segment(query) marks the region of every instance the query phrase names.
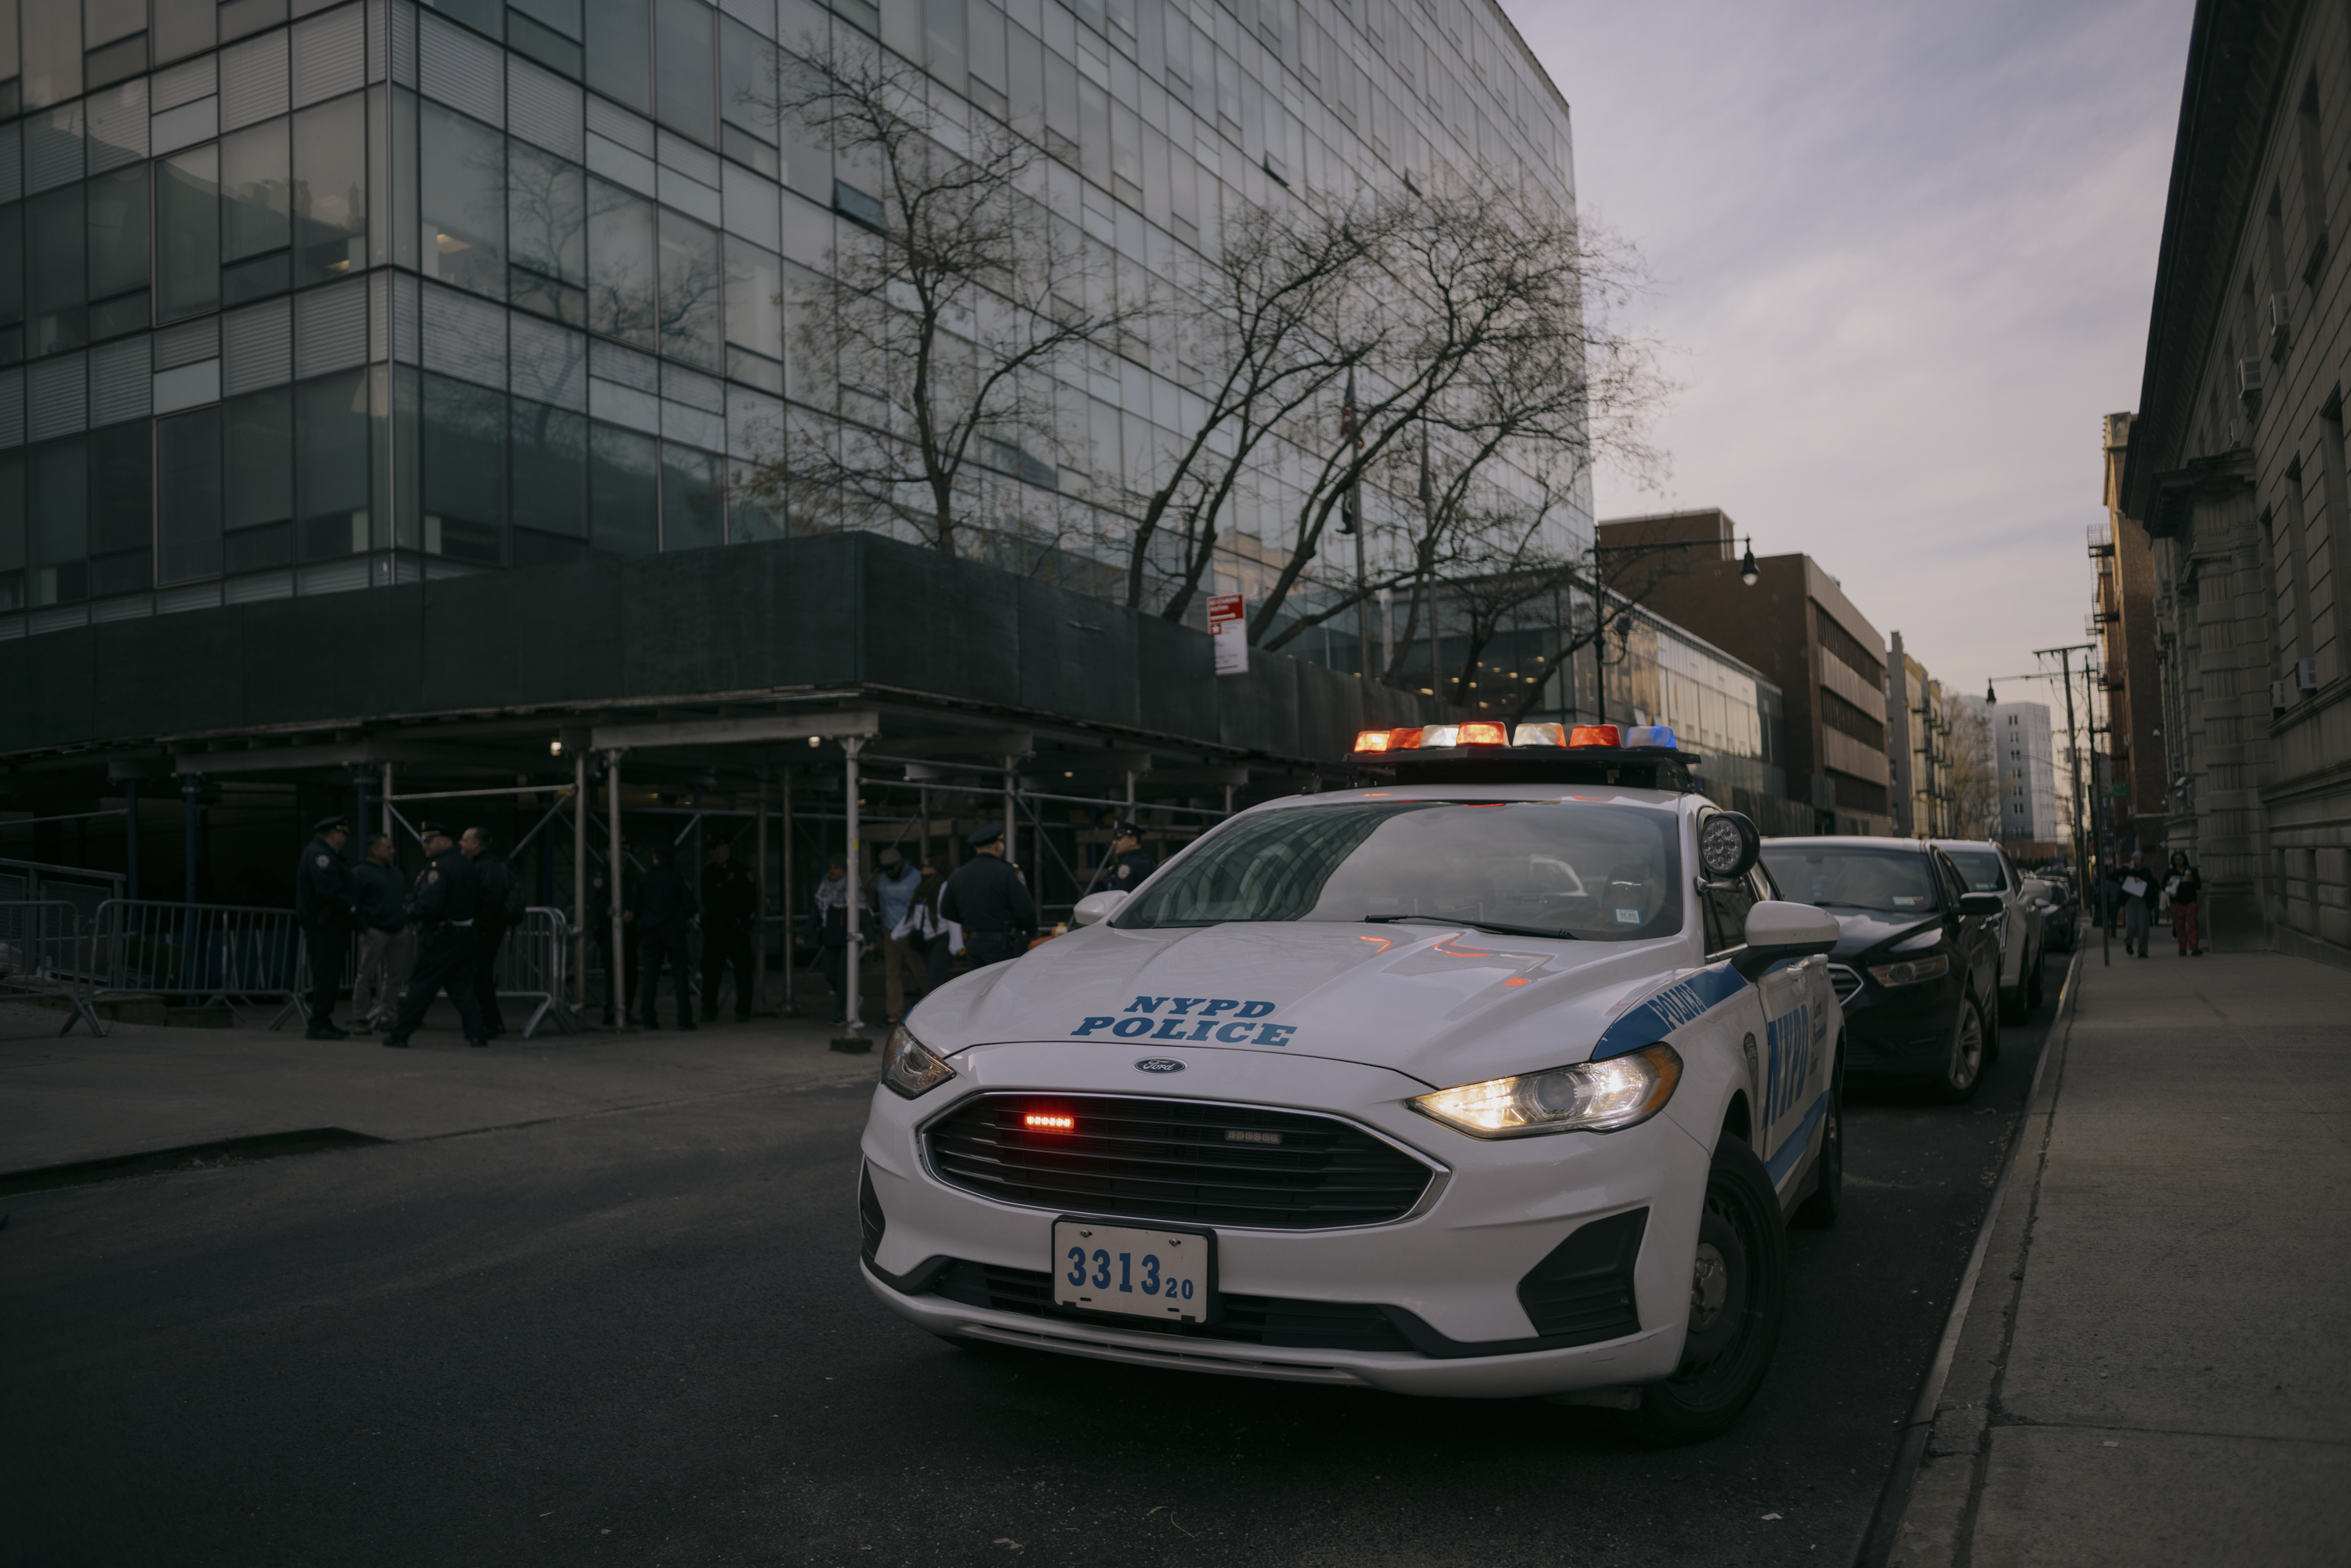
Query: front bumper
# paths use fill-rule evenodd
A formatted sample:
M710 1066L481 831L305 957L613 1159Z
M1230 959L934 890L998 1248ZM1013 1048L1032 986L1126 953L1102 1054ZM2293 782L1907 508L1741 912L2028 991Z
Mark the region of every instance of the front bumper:
M1964 977L1953 974L1929 983L1887 989L1869 981L1842 1004L1846 1026L1846 1072L1853 1078L1905 1078L1938 1075L1949 1054L1958 1009L1965 993ZM1857 960L1838 960L1850 967L1860 967Z
M1709 1154L1666 1115L1616 1134L1575 1134L1489 1142L1461 1135L1405 1106L1426 1085L1382 1069L1274 1051L1196 1051L1176 1098L1306 1111L1350 1119L1414 1151L1441 1171L1437 1190L1403 1220L1337 1229L1263 1229L1216 1225L1218 1291L1294 1326L1251 1341L1057 1312L1050 1306L1050 1225L1059 1209L1015 1206L946 1185L932 1170L921 1129L978 1091L1168 1097L1172 1084L1137 1079L1134 1051L1085 1041L979 1047L956 1058L957 1079L912 1103L878 1087L862 1145L872 1197L865 1279L884 1304L930 1332L1131 1363L1452 1396L1510 1397L1614 1386L1669 1376L1678 1361L1688 1309L1689 1271ZM1624 1332L1588 1343L1539 1333L1519 1285L1577 1236L1623 1235L1633 1303ZM1322 1339L1293 1325L1343 1320L1349 1328Z

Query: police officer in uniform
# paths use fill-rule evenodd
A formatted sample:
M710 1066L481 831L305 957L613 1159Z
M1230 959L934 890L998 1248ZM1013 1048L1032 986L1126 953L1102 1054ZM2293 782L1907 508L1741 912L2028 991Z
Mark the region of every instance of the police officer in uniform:
M513 870L495 852L493 836L488 829L476 826L465 830L459 840L459 852L471 861L478 883L472 965L477 1009L483 1020L485 1038L494 1039L507 1032L497 1000L496 956L507 928L506 919L515 883Z
M703 878L703 961L702 1020L716 1020L720 984L729 962L734 966L736 980L735 1017L739 1022L750 1019L754 994L752 941L758 916L757 885L747 870L731 861L731 845L722 838L712 845Z
M1155 858L1142 844L1140 829L1133 821L1122 821L1114 828L1112 847L1113 857L1103 881L1103 890L1131 893L1155 869Z
M427 821L420 830L430 862L420 880L412 908L413 925L423 934L406 996L381 1044L404 1049L437 994L444 988L458 1013L468 1046L486 1047L487 1042L478 1009L473 974L473 925L477 914L478 883L473 864L457 848L445 826Z
M653 847L653 864L640 880L635 897L636 941L644 967L640 983L645 1029L658 1029L658 996L663 963L666 958L673 973L680 1029L696 1030L691 988L688 929L697 911L692 888L674 865L674 848L661 841Z
M1038 920L1034 902L1018 869L1005 861L1002 826L987 825L972 833L967 841L977 853L955 872L939 896L939 917L963 925L970 965L975 969L1014 957L1023 952Z
M349 839L348 819L332 815L315 823L313 839L304 850L296 882L296 915L303 935L310 967L310 992L308 1003L308 1039L326 1040L349 1039L350 1034L334 1025L332 1016L357 904L352 875L340 852Z

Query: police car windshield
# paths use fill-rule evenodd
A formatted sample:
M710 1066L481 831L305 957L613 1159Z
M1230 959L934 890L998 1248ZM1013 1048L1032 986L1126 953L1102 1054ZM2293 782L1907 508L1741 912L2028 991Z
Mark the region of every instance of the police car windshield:
M1991 850L1949 849L1945 852L1959 871L1969 892L2001 892L2007 887L1999 854Z
M1285 809L1240 818L1218 830L1119 912L1112 924L1125 928L1198 926L1231 922L1381 922L1426 918L1558 937L1625 941L1673 934L1682 925L1677 818L1671 812L1620 805L1416 800L1352 802Z
M1784 897L1829 908L1906 914L1930 912L1939 905L1929 858L1914 851L1884 848L1792 845L1767 841L1762 848L1763 862Z

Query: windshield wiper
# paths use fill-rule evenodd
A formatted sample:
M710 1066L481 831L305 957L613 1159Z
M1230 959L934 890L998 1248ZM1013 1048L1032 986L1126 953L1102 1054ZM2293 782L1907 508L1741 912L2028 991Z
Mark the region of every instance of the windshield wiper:
M1570 940L1582 939L1566 930L1510 925L1460 918L1412 914L1405 915L1364 916L1363 923L1380 924L1415 922L1466 926L1487 933Z

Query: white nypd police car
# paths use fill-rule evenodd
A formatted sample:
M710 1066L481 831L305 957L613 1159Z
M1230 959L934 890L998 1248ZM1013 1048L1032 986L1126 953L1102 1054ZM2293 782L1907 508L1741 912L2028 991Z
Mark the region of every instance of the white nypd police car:
M1704 1438L1733 1422L1768 1371L1785 1309L1785 1222L1829 1223L1840 1199L1842 1018L1822 958L1840 936L1833 916L1773 898L1752 825L1688 788L1689 757L1659 727L1470 725L1364 734L1356 748L1370 785L1260 804L1207 832L1132 894L1099 894L1079 908L1083 929L941 988L892 1038L862 1143L863 1273L882 1301L941 1336L1152 1365L1454 1396L1554 1396L1630 1409L1660 1438Z

